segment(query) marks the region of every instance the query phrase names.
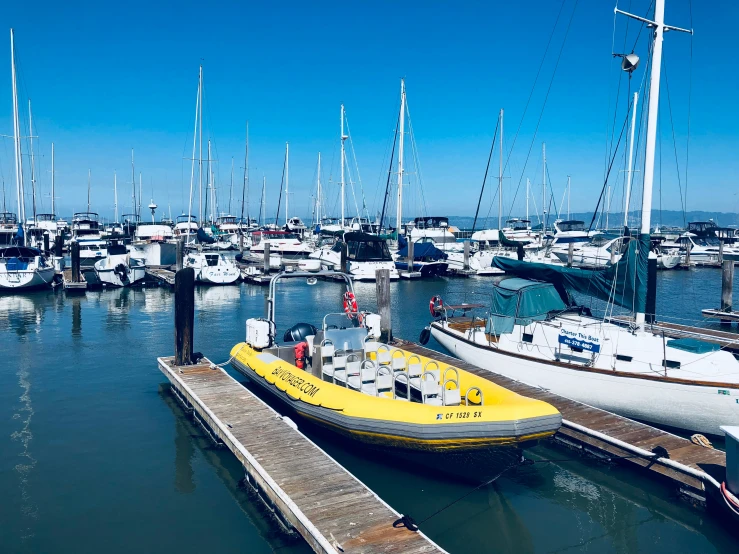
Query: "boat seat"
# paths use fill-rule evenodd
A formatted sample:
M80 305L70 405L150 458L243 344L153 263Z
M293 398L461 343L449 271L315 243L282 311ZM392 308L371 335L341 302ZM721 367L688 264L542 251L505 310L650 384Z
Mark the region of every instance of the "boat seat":
M461 405L461 391L457 380L451 379L446 379L441 391L442 403L445 406L457 406ZM454 389L449 387L450 383L454 385ZM448 371L453 368L448 368L447 371Z
M373 355L376 359L378 349L380 345L380 343L372 338L373 337L367 336L363 345L365 357L366 358L371 360Z
M377 349L376 353L377 359L377 363L380 365L390 365L392 358L392 353L389 346L385 344L380 344Z
M415 378L420 377L423 371L423 366L420 357L416 355L412 355L407 361L407 369L408 375L411 379Z
M405 356L401 350L393 349L391 357L391 367L393 371L406 371L407 363Z
M442 390L441 386L439 384L438 378L432 371L425 371L419 379L419 389L421 393L422 403L434 405L443 405Z

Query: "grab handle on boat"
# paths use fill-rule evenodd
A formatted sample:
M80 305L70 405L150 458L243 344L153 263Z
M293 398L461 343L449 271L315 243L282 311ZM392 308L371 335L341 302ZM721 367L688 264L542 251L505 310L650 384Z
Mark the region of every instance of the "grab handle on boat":
M444 406L451 405L458 405L462 402L460 397L461 391L459 385L458 380L452 379L445 379L442 389L442 403ZM447 396L450 392L454 391L454 395L452 397L453 401L448 402ZM452 383L456 386L454 388L450 389L446 386L450 383Z
M477 391L480 397L480 400L479 405L483 406L484 402L483 393L481 389L478 387L474 386L469 388L465 394L465 405L470 405L470 401L469 399L471 390L472 391Z
M426 398L432 394L438 394L438 388L439 384L437 375L430 371L424 371L421 377L419 385L420 390L422 399L422 403L426 404ZM427 393L424 389L424 383L428 380L426 379L427 375L431 377L431 381L434 387L435 387L435 391ZM426 364L428 368L428 365L433 362L430 362Z
M443 380L445 383L448 381L447 377L447 373L451 371L453 372L455 376L453 380L455 382L456 382L458 387L459 387L458 382L459 384L459 373L457 369L451 366L450 366L445 369L443 376Z
M410 401L411 392L410 387L410 380L409 376L405 373L394 373L392 376L393 399L398 399L408 401ZM406 398L398 398L396 391L396 383L401 376L405 380L406 388Z
M381 366L376 370L375 377L375 390L376 396L380 396L380 389L379 382L384 370L388 377L392 377L394 372L391 372L390 368L386 366ZM394 383L394 379L392 382Z
M434 369L429 369L432 365L433 363L434 368L436 371L440 371L440 367L438 363L435 360L431 360L425 364L424 369L424 374L428 372L434 371L432 370Z

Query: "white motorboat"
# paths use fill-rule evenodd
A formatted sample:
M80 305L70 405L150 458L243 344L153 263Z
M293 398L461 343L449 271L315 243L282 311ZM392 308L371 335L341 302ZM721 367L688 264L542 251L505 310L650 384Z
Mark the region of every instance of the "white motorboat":
M700 237L695 234L690 232L686 232L681 235L676 242L666 241L662 243L662 251L668 253L680 256L682 263L688 264L688 250L690 250L689 259L691 265L708 266L720 266L720 239L716 237ZM739 248L728 244L724 244L723 249L723 254L733 256L735 260L739 253Z
M98 261L105 258L107 255L107 241L100 238L95 239L82 239L74 241L79 244L80 261L80 265L84 267L91 267Z
M0 247L9 246L15 244L15 240L18 229L18 222L16 214L9 212L0 212Z
M355 281L376 281L376 271L380 269L388 269L390 273L390 280L399 280L399 275L385 239L378 236L359 232L348 232L343 234L343 241L337 241L333 246L321 248L313 253L310 258L319 260L324 270L341 271L341 252L344 244L346 245L347 255L348 272Z
M94 265L95 272L100 281L105 285L120 287L130 286L139 281L145 278L146 266L143 260L133 257L127 250L125 245L118 241L110 241L107 246L107 254L105 258L97 261Z
M55 269L37 249L20 246L7 246L0 249L0 290L14 290L38 288L50 285L55 275Z
M457 244L457 240L454 234L455 228L449 226L448 217L417 217L411 222L405 225L405 234L407 239L416 242L426 239L431 239L440 250L446 251L447 246Z
M615 263L621 258L621 254L625 241L628 237L611 237L599 234L594 236L587 244L581 242L573 244L572 267L587 268L601 268L606 267ZM562 264L567 264L569 256L569 245L567 250L556 249L552 253Z
M173 237L177 239L184 237L187 244L194 244L196 241L198 228L196 216L193 215L189 216L183 214L176 217L176 221L173 230Z
M197 252L187 253L185 260L185 266L193 268L195 272L195 280L200 283L223 285L235 283L239 278L241 274L233 260L218 253Z
M259 262L263 260L265 244L270 244L270 256L279 256L281 262L308 258L314 250L312 246L303 241L295 234L283 231L262 230L252 233L252 245L250 251L250 260Z

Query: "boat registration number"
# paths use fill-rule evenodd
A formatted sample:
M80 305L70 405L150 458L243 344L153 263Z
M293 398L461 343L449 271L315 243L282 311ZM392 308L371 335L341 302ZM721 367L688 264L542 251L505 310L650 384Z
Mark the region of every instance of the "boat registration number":
M436 420L444 419L446 420L455 419L482 418L482 411L468 411L466 412L455 412L443 414L437 414Z

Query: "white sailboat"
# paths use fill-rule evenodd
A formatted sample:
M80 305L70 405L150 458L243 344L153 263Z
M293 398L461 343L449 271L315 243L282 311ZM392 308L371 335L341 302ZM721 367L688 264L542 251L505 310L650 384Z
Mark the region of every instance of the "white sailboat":
M184 263L185 267L190 267L194 269L196 282L207 284L222 285L233 284L240 278L240 272L233 260L218 253L202 252L192 252L187 254Z
M125 245L121 241L113 240L107 244L106 253L106 257L94 263L94 269L100 281L105 285L120 287L130 286L139 281L145 278L146 266L144 260L133 257L127 250Z
M556 394L633 418L668 426L717 435L722 434L720 425L739 425L739 361L716 344L694 339L666 339L645 329L646 295L646 263L648 255L663 34L665 30L692 32L664 25L664 0L655 0L654 21L647 21L654 33L648 113L641 232L640 237L633 237L621 261L609 270L599 271L564 269L546 265L495 260L495 264L516 275L545 277L547 282L518 278L506 279L494 288L490 313L478 320L465 310L467 317L458 318L453 310L443 310L444 316L431 323L431 334L446 348L464 360L503 375L547 389ZM589 315L588 309L568 307L560 289L582 292L634 310L635 316L632 326Z

